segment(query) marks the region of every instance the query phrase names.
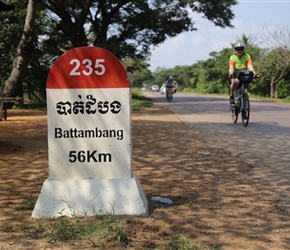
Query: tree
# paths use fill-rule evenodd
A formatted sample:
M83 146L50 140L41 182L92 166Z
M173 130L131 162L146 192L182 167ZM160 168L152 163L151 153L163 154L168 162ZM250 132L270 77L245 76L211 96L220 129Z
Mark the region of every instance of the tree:
M59 35L65 37L69 41L71 48L75 47L91 45L106 48L114 54L120 59L128 57L139 57L144 58L150 55L151 46L155 46L163 42L169 37L173 37L185 31L195 30L194 22L189 15L189 9L196 12L203 13L205 17L218 26L223 27L232 26L231 21L235 15L231 12L231 7L238 3L234 0L218 0L214 1L194 0L183 1L177 0L168 0L162 1L158 0L150 1L141 0L137 1L121 0L88 0L84 1L74 0L42 0L44 7L48 10L48 14L54 20L55 30L59 30Z
M256 38L255 39L254 35L248 35L247 37L247 35L243 33L240 38L238 38L237 42L244 44L246 48L252 46L256 45L255 44Z
M278 28L271 30L265 28L266 32L266 36L267 36L265 40L269 46L269 50L268 51L260 62L259 64L264 78L270 79L270 97L277 99L279 96L278 89L279 91L279 82L282 81L285 76L289 75L290 67L290 31L286 29L278 29ZM283 82L284 85L289 87L289 83L288 85Z
M20 33L22 28L24 24L18 25L18 23L14 24L16 19L21 22L21 17L20 19L18 15L14 20L15 15L14 15L7 9L12 10L12 8L5 7L12 5L7 5L1 2L0 11L0 58L1 62L0 67L0 83L1 87L0 92L3 90L4 84L4 80L7 79L11 70L11 62L14 56L13 52L15 47L17 47L17 43L15 43L15 36L22 33ZM13 9L15 8L13 5Z
M10 96L14 96L18 94L22 95L22 90L21 85L26 71L30 56L32 52L33 46L33 38L34 24L36 16L36 0L29 0L27 7L27 13L24 26L23 32L18 46L17 53L16 57L14 58L12 71L8 79L8 83L4 89L4 95Z
M284 48L276 48L271 50L270 50L259 61L259 66L263 79L261 80L266 80L266 82L270 82L270 97L273 98L277 99L279 96L278 89L279 91L279 82L283 80L285 76L289 73L290 67L290 58L289 51ZM289 83L288 86L289 88Z
M95 46L104 48L109 50L121 60L126 58L143 59L147 59L150 55L151 48L162 43L168 38L173 37L183 32L195 30L194 21L190 16L191 11L202 13L204 17L211 21L216 25L222 27L232 27L231 21L234 17L231 7L237 4L237 0L218 0L214 1L194 0L180 1L182 0L154 0L150 1L142 0L137 1L121 0L112 0L108 1L104 0L38 0L37 3L45 11L49 26L36 35L41 36L40 42L47 45L48 52L51 49L54 56L59 56L64 52L75 47L86 46ZM13 64L13 69L9 78L5 91L8 95L12 95L16 93L17 86L20 86L22 80L28 63L30 53L32 49L32 37L34 30L33 24L36 13L35 1L29 0L30 6L27 11L33 15L28 14L25 27L29 24L31 27L24 31L19 47L18 53Z
M144 85L149 84L149 83L153 78L150 71L148 70L149 64L143 59L124 58L126 59L124 60L123 61L123 65L127 72L132 87L141 87Z

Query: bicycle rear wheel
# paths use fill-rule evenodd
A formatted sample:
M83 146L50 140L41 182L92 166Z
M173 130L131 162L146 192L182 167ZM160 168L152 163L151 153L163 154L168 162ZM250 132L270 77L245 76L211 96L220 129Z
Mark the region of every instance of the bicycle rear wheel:
M171 102L172 100L172 91L170 91L172 90L168 91L167 98L168 102Z
M246 127L248 125L250 116L250 105L249 98L247 93L244 93L243 98L243 105L244 103L243 108L241 113L242 123L243 121L243 126Z

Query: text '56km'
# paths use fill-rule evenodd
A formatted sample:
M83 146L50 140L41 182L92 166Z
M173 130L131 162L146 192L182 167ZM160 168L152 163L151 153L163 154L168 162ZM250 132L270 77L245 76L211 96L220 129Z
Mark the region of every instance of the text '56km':
M86 151L80 150L82 151L70 151L69 154L69 161L73 163L78 162L100 162L111 162L112 160L112 155L109 153L98 153L97 150L91 151L90 150Z

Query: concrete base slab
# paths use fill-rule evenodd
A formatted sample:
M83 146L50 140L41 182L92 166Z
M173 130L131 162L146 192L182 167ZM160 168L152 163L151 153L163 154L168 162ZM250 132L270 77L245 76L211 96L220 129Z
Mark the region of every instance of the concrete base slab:
M142 189L137 176L133 173L132 178L128 179L92 179L70 180L63 180L49 179L45 180L41 191L32 214L32 218L55 218L61 216L93 216L97 214L133 215L144 216L148 216L148 202Z

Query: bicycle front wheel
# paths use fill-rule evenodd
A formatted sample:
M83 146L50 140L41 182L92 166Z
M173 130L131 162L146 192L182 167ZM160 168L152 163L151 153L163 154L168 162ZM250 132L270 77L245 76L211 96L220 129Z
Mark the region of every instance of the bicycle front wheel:
M246 127L248 125L250 116L250 106L249 97L247 93L244 93L243 98L243 106L241 112L242 110L241 114L242 122L243 122L243 126Z

